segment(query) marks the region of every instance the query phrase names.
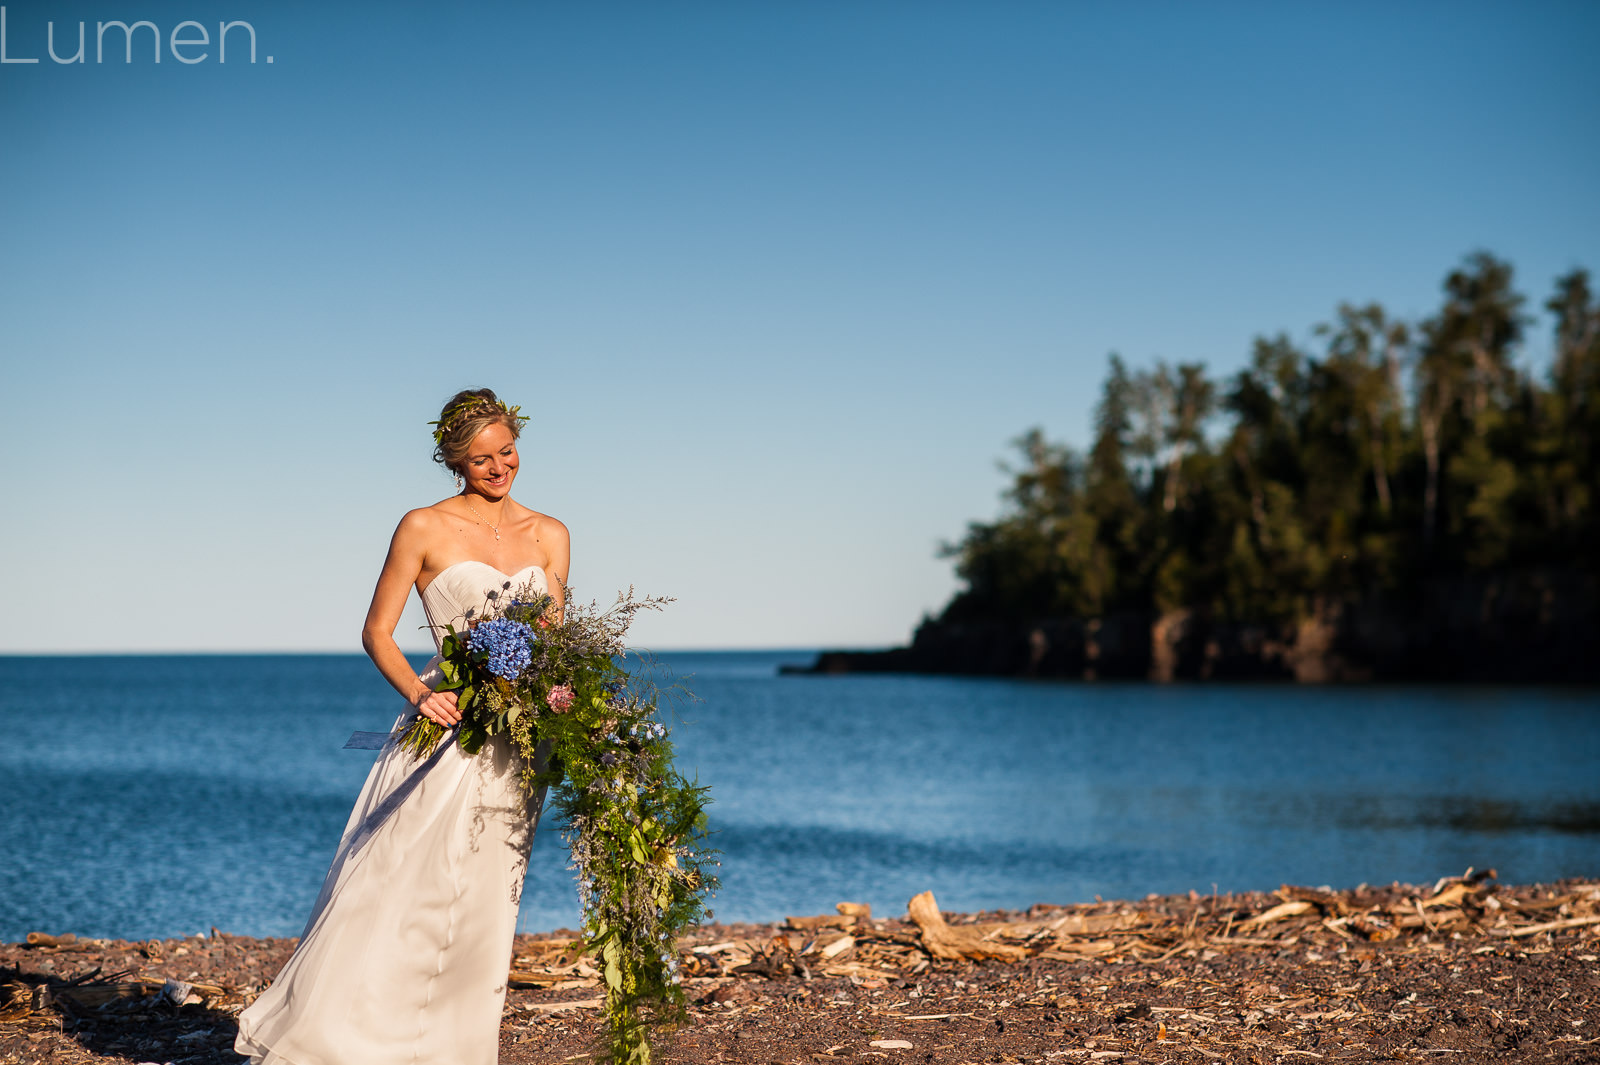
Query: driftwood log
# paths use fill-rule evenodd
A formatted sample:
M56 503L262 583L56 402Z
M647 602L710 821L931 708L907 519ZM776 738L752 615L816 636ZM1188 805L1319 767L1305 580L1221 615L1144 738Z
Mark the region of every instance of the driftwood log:
M987 940L990 929L974 926L952 926L943 919L932 891L926 891L910 899L908 906L909 917L920 929L923 946L932 956L954 960L988 958L1004 960L1022 960L1028 953L1023 947Z

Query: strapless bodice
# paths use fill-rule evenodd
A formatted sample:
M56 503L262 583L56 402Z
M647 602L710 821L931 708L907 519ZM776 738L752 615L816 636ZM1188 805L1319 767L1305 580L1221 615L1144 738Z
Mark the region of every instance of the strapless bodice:
M475 560L464 560L443 569L422 592L421 597L433 634L436 648L446 632L445 626L452 624L461 632L466 620L497 612L489 593L497 599L519 593L543 594L548 591L546 575L541 566L531 565L509 575L489 564Z

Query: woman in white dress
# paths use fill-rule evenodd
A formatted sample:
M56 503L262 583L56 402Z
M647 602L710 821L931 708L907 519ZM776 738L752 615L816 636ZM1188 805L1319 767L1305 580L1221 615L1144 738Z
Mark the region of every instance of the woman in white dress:
M419 760L387 741L362 789L297 949L268 989L240 1014L236 1050L257 1065L494 1065L521 884L540 809L519 791L518 768L504 736L493 737L476 756L463 755L451 732L431 757ZM456 474L461 493L405 515L394 534L363 629L363 646L381 673L410 704L396 721L396 729L420 714L448 728L461 721L454 693L433 690L441 678L433 662L418 675L392 638L411 588L416 587L438 641L447 622L459 629L494 597L530 585L560 597L568 575L569 541L566 526L509 498L520 463L516 445L524 419L485 388L456 394L441 412L435 459Z

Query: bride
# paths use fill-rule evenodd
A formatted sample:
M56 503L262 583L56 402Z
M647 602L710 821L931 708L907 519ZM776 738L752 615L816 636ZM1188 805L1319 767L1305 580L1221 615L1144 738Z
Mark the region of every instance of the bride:
M523 799L507 736L493 736L476 756L464 755L450 733L431 756L419 761L399 749L392 734L365 782L296 950L269 988L240 1014L236 1050L258 1065L390 1065L396 1063L494 1065L520 891L540 804ZM561 596L569 570L569 535L562 522L514 502L509 495L519 467L517 441L524 418L487 389L458 392L440 414L434 458L455 474L461 493L405 515L394 534L363 629L363 646L383 676L411 704L396 721L396 731L418 713L450 729L461 720L454 692L438 692L437 660L416 674L392 636L412 587L417 589L437 643L447 623L459 629L502 592L529 587Z

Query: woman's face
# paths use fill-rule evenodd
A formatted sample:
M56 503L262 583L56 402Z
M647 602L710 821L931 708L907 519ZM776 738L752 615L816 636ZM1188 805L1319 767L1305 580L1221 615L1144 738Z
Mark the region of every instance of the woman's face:
M461 471L466 489L491 499L500 498L509 493L518 468L519 461L515 439L510 430L500 423L494 423L484 429L474 438L462 463Z

